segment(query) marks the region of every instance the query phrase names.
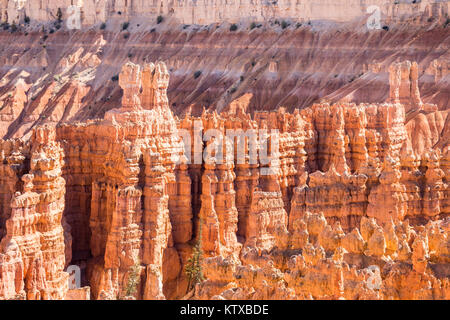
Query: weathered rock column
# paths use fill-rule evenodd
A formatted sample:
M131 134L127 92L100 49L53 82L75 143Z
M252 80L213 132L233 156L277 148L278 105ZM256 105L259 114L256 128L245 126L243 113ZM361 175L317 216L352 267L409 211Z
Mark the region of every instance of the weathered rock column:
M398 167L398 161L394 160L388 156L385 160L383 170L379 177L379 185L372 189L368 199L369 203L367 210L367 216L376 218L381 223L389 222L392 218L393 222L402 221L407 212L406 193L406 189L404 185L400 183L401 173Z
M143 257L142 261L146 266L146 277L143 298L147 300L156 300L165 299L163 291L163 258L164 252L168 247L173 245L172 234L172 228L169 215L169 198L166 178L164 175L165 170L158 153L148 153L144 154L145 172L144 203L144 212L143 223L144 227L143 242Z
M63 271L66 263L65 258L65 243L64 230L62 224L62 217L65 205L65 181L62 177L62 167L64 163L63 157L64 155L59 143L55 141L56 133L54 128L45 127L41 127L34 130L32 138L31 172L34 176L34 186L33 191L37 192L40 196L40 200L36 207L36 211L39 213L40 217L37 227L37 231L42 235L40 240L43 259L43 266L45 270L49 299L64 299L68 288L68 274Z

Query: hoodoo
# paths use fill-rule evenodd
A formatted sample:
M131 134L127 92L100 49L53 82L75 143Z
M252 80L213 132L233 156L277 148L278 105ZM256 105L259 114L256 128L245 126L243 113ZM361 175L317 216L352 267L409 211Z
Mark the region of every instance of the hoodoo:
M249 114L240 105L218 114L206 112L199 118L188 115L182 120L174 116L167 98L169 74L165 63L123 64L118 83L123 91L122 106L107 112L103 119L59 125L56 129L49 126L35 127L30 140L14 139L1 142L2 157L1 240L0 269L2 298L63 299L77 289L68 289L66 267L73 263L81 267L83 284L90 287L92 299L116 299L126 296L131 276L140 279L134 297L148 299L170 299L184 296L188 282L184 269L189 262L194 242L199 240L204 254L202 261L205 280L197 284L196 298L280 299L335 298L419 299L424 298L449 299L449 276L443 271L450 258L448 243L448 147L419 154L412 147L406 126L405 109L418 110L421 104L414 73L415 64L407 61L390 67L391 101L380 104L322 103L290 114L283 110ZM194 135L194 123L200 123L203 134L214 128L218 136L233 128L253 129L257 136L235 135L232 140L217 137L200 144L201 164L188 163L197 150L187 147L183 134ZM390 267L383 273L380 288L373 288L365 281L369 265L384 269L388 260ZM250 151L252 138L256 141L258 162L250 163L250 156L237 157L238 143L244 143L243 150ZM279 136L268 139L260 135L269 128ZM268 149L271 161L261 163L264 148ZM404 286L418 286L422 290L407 290Z

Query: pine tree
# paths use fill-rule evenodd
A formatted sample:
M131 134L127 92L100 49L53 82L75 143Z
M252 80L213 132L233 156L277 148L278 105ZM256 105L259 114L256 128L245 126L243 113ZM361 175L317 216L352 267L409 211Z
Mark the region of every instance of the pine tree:
M62 18L63 14L61 8L58 8L57 13L57 18L58 22L62 22Z
M140 282L140 274L141 268L139 259L135 259L135 264L131 267L130 272L130 273L125 291L125 297L135 296L133 295L137 292L137 288Z
M16 32L18 28L14 20L11 26L11 33Z
M193 248L193 252L191 258L189 258L187 264L185 268L185 272L188 277L188 281L187 292L195 288L195 285L205 280L203 273L202 267L203 253L201 246L202 238L202 222L200 219L199 228L199 236L197 241Z

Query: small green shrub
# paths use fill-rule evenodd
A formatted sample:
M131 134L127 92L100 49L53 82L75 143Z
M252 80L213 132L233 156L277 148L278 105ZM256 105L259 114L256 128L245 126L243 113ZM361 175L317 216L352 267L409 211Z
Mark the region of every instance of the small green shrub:
M102 23L100 27L101 31L102 30L106 29L106 23Z
M291 25L286 21L283 20L281 24L282 29L285 29Z
M239 27L235 24L232 24L230 27L230 31L236 31L238 28Z
M111 78L112 79L110 80L114 82L119 80L119 75L115 75Z
M157 17L157 24L159 24L163 22L164 20L163 15L162 17L161 15Z
M129 22L124 22L122 25L122 31L123 31L127 30L129 26Z
M196 79L200 77L202 73L201 71L196 71L194 74L194 79Z
M125 297L127 297L134 296L137 290L138 286L140 282L140 276L141 268L140 263L138 259L136 259L135 264L130 268L130 272L125 290Z
M191 258L188 259L185 269L185 273L188 277L188 281L187 292L188 292L195 288L195 285L205 280L203 273L202 264L203 257L202 244L202 222L200 219L199 230L199 234L198 239L196 243L193 248L193 252Z

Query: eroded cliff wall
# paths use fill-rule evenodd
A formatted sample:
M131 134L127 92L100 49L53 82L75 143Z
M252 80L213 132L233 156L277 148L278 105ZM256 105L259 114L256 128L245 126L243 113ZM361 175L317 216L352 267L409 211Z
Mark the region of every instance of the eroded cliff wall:
M389 24L389 30L367 30L366 22L323 27L315 23L298 26L294 23L284 29L278 24L266 22L252 29L249 24L240 25L237 31L231 32L228 24L213 25L208 27L173 25L166 23L147 25L132 22L126 31L121 31L120 25L108 24L104 31L98 27L79 31L71 31L64 28L56 30L52 22L44 27L45 31L31 26L19 26L17 31L0 31L0 105L0 137L7 138L29 136L33 127L46 123L58 124L104 117L106 112L120 105L122 92L117 80L121 66L129 60L135 63L164 60L172 76L168 91L171 108L176 115L182 117L190 110L192 115L200 116L204 107L220 111L245 96L248 114L260 110L275 110L283 106L290 112L322 101L331 103L342 101L361 103L377 103L390 100L389 69L394 61L410 60L418 62L414 76L410 76L407 65L399 74L410 79L400 91L398 98L403 104L411 83L418 83L422 103L436 104L441 112L448 107L449 57L448 26L444 28L445 18L429 21L426 15L404 24ZM412 114L406 117L408 130L421 135L421 139L410 139L417 150L428 148L438 142L446 117L438 113ZM409 112L409 102L404 105Z
M81 9L81 25L88 26L111 19L128 20L138 17L142 19L154 19L159 15L175 18L177 22L187 24L207 24L227 21L232 22L247 20L261 21L278 18L288 18L301 21L318 20L348 21L366 16L368 7L375 5L380 9L380 15L389 20L394 19L399 19L406 15L419 14L426 12L439 11L448 12L449 8L448 1L424 0L420 1L404 0L400 1L372 0L369 5L366 1L358 0L339 0L335 1L323 0L291 0L269 1L262 0L208 1L196 1L186 0L180 1L168 0L158 1L136 0L55 0L1 0L0 5L2 21L19 22L26 16L39 22L45 22L54 20L57 14L58 9L62 9L66 18L70 18L75 12L69 8L76 6Z

